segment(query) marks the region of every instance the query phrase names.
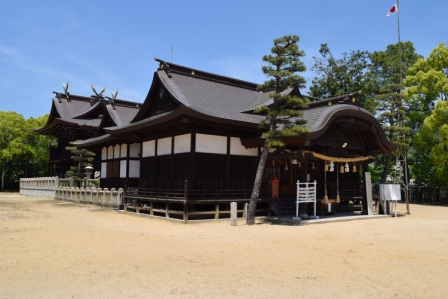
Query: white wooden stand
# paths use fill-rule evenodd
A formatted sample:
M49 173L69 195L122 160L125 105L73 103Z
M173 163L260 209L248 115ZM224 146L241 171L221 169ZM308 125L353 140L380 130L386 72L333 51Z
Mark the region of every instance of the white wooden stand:
M301 220L301 218L299 215L299 207L300 203L306 203L310 202L314 203L314 215L309 217L312 219L317 219L320 217L316 216L316 191L317 191L316 187L317 183L316 181L312 182L303 182L297 181L297 188L296 209L296 217L293 218Z

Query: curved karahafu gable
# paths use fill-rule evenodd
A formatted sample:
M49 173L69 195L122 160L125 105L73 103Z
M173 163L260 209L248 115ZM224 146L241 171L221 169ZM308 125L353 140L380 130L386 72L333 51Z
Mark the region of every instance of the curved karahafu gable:
M344 104L339 105L318 107L308 109L305 113L305 119L307 119L310 130L306 138L308 144L316 146L327 147L338 147L344 144L347 149L355 150L364 154L379 153L387 153L395 150L395 145L388 141L380 124L369 112L359 107Z
M358 154L368 155L376 153L387 153L396 149L395 145L388 141L380 124L368 111L357 106L343 103L327 105L329 101L325 100L322 103L316 104L311 103L309 107L305 109L303 117L306 121L308 132L299 136L292 138L288 138L284 140L287 146L306 148L313 147L323 152L331 148L341 148L345 144L344 148ZM261 146L263 141L260 139L243 139L242 142L246 147L252 147Z

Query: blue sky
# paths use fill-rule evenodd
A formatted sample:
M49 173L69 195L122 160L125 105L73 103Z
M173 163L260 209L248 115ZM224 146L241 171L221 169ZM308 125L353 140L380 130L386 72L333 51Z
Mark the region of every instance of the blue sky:
M105 96L118 89L118 98L143 102L150 87L154 73L158 66L153 57L170 61L172 48L172 62L181 65L257 83L261 83L266 79L261 72L261 56L269 53L273 39L289 34L300 35L299 47L307 53L304 61L309 70L322 42L327 43L335 55L354 50L383 51L389 45L397 42L397 14L386 18L386 14L396 0L325 0L317 1L289 0L208 0L191 1L187 0L155 1L149 0L105 1L0 0L0 110L18 112L26 118L41 116L49 112L54 91L62 91L62 84L69 80L69 91L73 94L89 96L93 94L90 88L91 83L99 90L106 86ZM400 0L401 41L413 41L418 53L426 57L439 43L448 41L448 27L445 23L448 1L442 0ZM304 75L310 84L314 74L308 70Z

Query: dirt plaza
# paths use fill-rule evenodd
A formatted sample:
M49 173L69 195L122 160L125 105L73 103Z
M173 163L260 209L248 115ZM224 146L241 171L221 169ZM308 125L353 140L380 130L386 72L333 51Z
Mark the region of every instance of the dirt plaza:
M17 193L0 193L0 298L329 298L448 298L448 207L410 204L411 215L297 226L272 225L263 223L248 227L241 219L235 227L227 220L192 223L188 224L121 213L113 209L83 204L24 196ZM405 205L399 203L398 212L404 215Z

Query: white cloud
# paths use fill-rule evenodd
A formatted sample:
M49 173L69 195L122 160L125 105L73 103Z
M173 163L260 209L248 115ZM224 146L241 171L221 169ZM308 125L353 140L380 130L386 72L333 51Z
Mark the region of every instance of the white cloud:
M72 75L59 70L46 67L41 65L35 61L30 57L23 54L17 49L13 47L3 46L5 45L0 45L0 59L3 63L7 64L14 69L25 71L36 74L40 76L43 75L48 76L62 77L66 78L67 77Z
M20 53L20 51L16 48L8 46L2 45L0 44L0 60L6 63L12 63L26 60L26 56Z

